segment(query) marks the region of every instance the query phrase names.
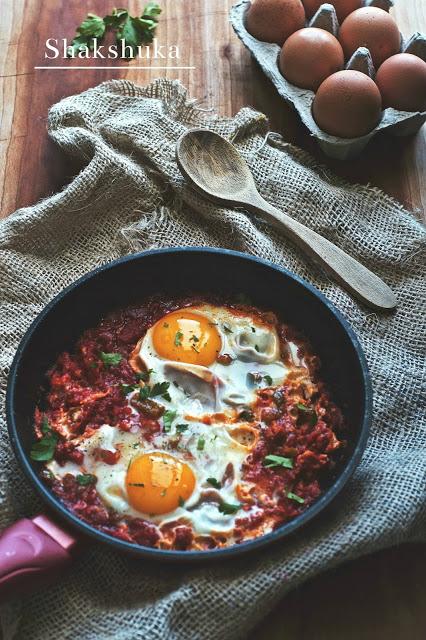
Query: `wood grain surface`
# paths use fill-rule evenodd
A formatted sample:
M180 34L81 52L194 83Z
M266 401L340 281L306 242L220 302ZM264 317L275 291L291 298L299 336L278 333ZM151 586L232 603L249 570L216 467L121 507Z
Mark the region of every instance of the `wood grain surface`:
M196 67L182 70L157 68L161 61L152 62L150 70L136 70L137 61L109 61L114 70L71 69L78 65L92 66L93 62L69 61L67 70L34 70L35 66L60 63L44 60L45 43L48 38L72 38L76 27L88 11L104 15L112 9L115 2L103 0L0 0L0 90L1 102L0 137L0 216L5 217L19 207L28 205L55 192L71 180L80 167L61 153L46 135L46 121L48 108L60 99L112 78L125 78L143 85L160 76L179 79L188 87L190 94L221 115L232 115L243 106L250 105L269 115L272 128L282 133L286 139L308 150L350 181L376 185L396 198L420 218L426 209L426 126L415 137L398 139L385 135L377 136L358 160L342 163L325 159L292 109L283 103L233 33L226 17L233 0L159 0L164 9L157 35L162 44L178 44L181 51L180 65ZM269 618L253 633L252 640L420 640L426 637L425 603L426 599L425 547L418 545L380 553L342 567L316 579L288 596ZM426 34L426 0L397 0L393 12L405 36L419 30ZM131 0L126 6L138 14L144 3Z

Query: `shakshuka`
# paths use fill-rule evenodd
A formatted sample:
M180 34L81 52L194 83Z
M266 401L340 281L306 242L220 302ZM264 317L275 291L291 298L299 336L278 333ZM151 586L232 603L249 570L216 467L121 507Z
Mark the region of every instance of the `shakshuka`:
M62 353L48 374L48 388L35 412L36 441L30 455L43 463L42 475L53 491L75 515L101 531L128 542L162 549L199 550L225 547L266 534L306 510L319 496L327 474L336 462L335 452L343 447L344 421L319 375L319 360L303 337L272 314L243 302L220 301L196 297L167 301L155 297L138 306L115 311L82 336L72 353Z

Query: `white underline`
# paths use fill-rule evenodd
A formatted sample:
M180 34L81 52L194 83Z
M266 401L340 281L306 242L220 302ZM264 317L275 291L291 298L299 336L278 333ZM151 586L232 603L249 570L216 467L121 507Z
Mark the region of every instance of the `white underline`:
M35 66L34 69L37 70L44 70L55 69L64 70L68 69L81 70L89 69L100 70L106 70L135 69L166 70L168 69L173 70L193 70L197 68L194 66L129 66L120 66L115 66Z

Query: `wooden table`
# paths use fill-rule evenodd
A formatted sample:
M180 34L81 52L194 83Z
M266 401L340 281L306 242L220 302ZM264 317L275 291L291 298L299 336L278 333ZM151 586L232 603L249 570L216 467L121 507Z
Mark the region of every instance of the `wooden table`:
M46 135L46 119L48 108L63 97L79 92L110 78L126 78L142 85L159 76L180 79L189 89L190 94L221 115L233 115L241 106L250 105L266 113L270 118L272 128L281 132L286 139L310 151L348 180L379 186L421 217L426 206L426 126L412 139L395 139L385 135L377 137L358 160L341 164L323 158L294 112L281 101L234 34L226 18L233 0L160 0L164 11L158 31L159 42L179 45L181 52L180 66L195 66L195 70L155 69L161 61L153 62L151 70L134 70L135 63L108 61L114 70L34 70L35 66L61 63L44 60L45 43L48 38L72 38L76 27L89 10L103 16L110 11L115 3L102 0L72 0L61 2L53 0L2 0L0 28L0 78L2 111L0 125L1 162L0 167L0 216L6 216L14 210L55 192L68 182L79 168L59 151ZM381 553L343 567L318 578L287 597L267 623L262 625L252 636L257 639L326 640L420 640L426 636L424 547L418 545ZM426 33L426 0L398 0L394 12L403 33L408 35L417 30ZM138 14L144 2L129 2L130 11ZM70 67L82 62L68 61ZM422 553L423 567L418 558Z

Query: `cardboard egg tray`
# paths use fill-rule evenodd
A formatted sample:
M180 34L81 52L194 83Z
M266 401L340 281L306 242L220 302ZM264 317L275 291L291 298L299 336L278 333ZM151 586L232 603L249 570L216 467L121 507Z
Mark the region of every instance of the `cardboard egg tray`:
M371 138L384 129L395 136L406 136L416 132L426 120L426 112L407 112L388 108L383 111L381 122L370 132L362 137L348 139L329 135L320 129L313 118L311 108L315 93L310 90L303 89L291 84L281 75L278 65L280 49L278 45L260 41L249 34L245 27L245 15L251 4L250 0L241 0L232 7L230 14L230 21L237 35L258 63L267 77L272 81L281 97L295 107L304 123L327 156L343 160L359 155ZM336 35L338 24L333 6L323 4L308 25L325 28ZM374 78L374 70L368 50L360 47L345 67L362 71ZM401 35L401 51L414 54L426 61L426 36L417 33L405 42ZM384 0L366 0L365 4L383 7Z

